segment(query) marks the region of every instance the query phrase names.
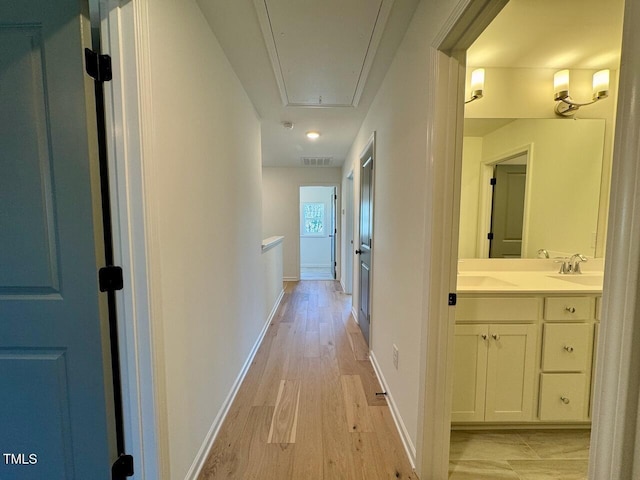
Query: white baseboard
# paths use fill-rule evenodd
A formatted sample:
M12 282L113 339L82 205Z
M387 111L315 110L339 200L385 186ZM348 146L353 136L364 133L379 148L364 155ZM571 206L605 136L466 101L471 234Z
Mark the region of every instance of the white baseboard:
M386 393L386 397L388 401L391 413L403 444L412 468L415 470L416 466L416 449L410 437L407 429L398 410L395 402L382 373L374 353L371 350L369 353L371 362L375 373L383 389Z
M223 404L212 424L190 468L185 477L185 480L197 480L216 438L242 383L255 356L262 342L270 324L284 295L284 288L280 293L264 325L241 370Z
M355 322L359 325L357 313L353 306L352 305L351 313L353 317Z
M300 280L299 276L295 276L291 277L283 277L283 281L296 282Z

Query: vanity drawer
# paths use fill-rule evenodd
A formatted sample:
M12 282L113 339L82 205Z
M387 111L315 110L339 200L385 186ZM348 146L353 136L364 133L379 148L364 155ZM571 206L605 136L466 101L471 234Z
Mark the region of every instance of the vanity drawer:
M553 374L541 373L540 398L540 408L539 412L541 421L579 421L586 420L585 401L586 397L587 379L585 374L578 373L566 374Z
M544 319L550 321L586 320L594 319L595 301L595 297L545 297Z
M459 297L456 309L456 321L507 322L531 322L535 321L540 317L541 309L541 298L531 297Z
M581 323L567 324L552 324L546 323L544 327L543 335L542 368L545 371L566 372L573 371L579 372L588 370L588 362L593 343L593 328L592 324Z

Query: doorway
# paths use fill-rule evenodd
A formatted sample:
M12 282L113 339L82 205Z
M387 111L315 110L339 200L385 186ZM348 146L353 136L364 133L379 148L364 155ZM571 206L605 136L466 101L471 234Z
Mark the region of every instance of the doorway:
M466 478L470 473L476 479L528 477L533 470L547 478L554 472L564 477L587 478L591 417L589 411L590 391L593 387L592 361L595 357L599 317L586 313L579 321L559 327L584 331L583 359L574 365L551 366L547 360L558 325L548 323L553 295L565 294L566 290L548 288L546 298L538 297L540 309L527 315L522 309L509 313L500 324L500 301L514 301L514 294L477 288L472 300L459 281L454 337L455 347L450 362L453 366L452 430L449 457L451 479ZM580 167L565 175L561 166L570 162L566 155L557 155L557 145L571 144L575 151L584 143L573 142L568 134L552 142L550 133L569 124L562 119L556 119L552 110L538 119L532 108L521 108L516 116L486 96L473 104L465 106L465 129L462 150L462 190L464 196L466 153L474 145L482 154L494 159L480 164L480 196L474 195L479 205L477 256L464 256L462 232L469 229L469 217L461 207L460 228L461 279L482 262L483 270L526 270L523 264L501 262L498 267L485 258L519 259L539 247L552 246L554 251L564 251L553 234L564 227L564 222L554 222L552 216L555 211L562 211L565 218L572 218L574 209L586 218L588 209L584 202L569 205L575 195L568 195L564 180L576 172L588 172L590 163L582 155ZM507 78L522 90L524 80L518 79L517 66L502 64L500 68L488 69L487 81L501 82ZM533 195L528 190L532 178L527 155L495 155L530 142L535 145L536 161ZM466 127L468 117L494 125L492 131L471 135ZM491 302L495 311L485 316L469 310L467 301ZM538 222L535 214L530 226L533 233L527 236L527 201L530 209L545 204L543 220ZM553 260L524 260L531 269L554 273ZM484 39L482 34L467 52L468 72L477 66L472 49ZM496 20L518 10L522 2L512 0ZM566 362L573 358L572 339L557 348L569 353L562 359ZM579 378L585 381L568 396L554 392L569 390L569 383ZM608 187L606 176L590 195L598 198ZM539 69L541 78L548 80L553 77L541 66L529 65L532 70ZM613 119L615 107L612 101L609 114L601 104L600 115ZM491 172L491 187L482 183L487 171ZM594 150L603 166L603 147ZM495 456L497 444L510 446ZM560 189L561 196L553 196L557 178ZM556 401L560 406L550 416L549 405L556 407ZM570 251L583 250L572 241ZM581 115L597 118L598 113L585 112ZM590 230L587 237L592 236L595 248L596 233ZM550 384L560 379L563 383L556 388ZM526 249L522 241L529 238L531 245ZM511 18L507 23L512 27L519 24ZM484 428L492 429L489 433L473 431ZM594 295L584 301L599 301ZM553 165L546 175L546 164ZM473 175L479 174L475 163Z
M527 170L527 154L523 153L512 158L501 161L492 166L492 177L490 183L492 189L490 214L491 224L488 237L489 243L489 258L522 258L524 233L523 235L525 212Z
M301 186L299 195L300 203L300 280L335 280L337 276L336 238L337 232L336 216L337 196L337 186Z

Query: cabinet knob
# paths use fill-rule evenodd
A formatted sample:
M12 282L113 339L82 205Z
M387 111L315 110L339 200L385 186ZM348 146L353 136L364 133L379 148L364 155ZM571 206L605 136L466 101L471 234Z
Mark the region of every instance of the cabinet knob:
M481 334L480 336L483 340L487 340L488 339L488 335L486 334Z
M575 350L574 349L573 347L569 345L565 345L564 348L567 352L571 353Z
M492 334L492 338L497 341L501 340L500 339L500 335L498 334Z
M576 311L575 307L565 307L565 310L570 313L575 313Z
M565 405L570 403L570 399L568 397L562 396L560 398L563 403L564 405L565 403Z

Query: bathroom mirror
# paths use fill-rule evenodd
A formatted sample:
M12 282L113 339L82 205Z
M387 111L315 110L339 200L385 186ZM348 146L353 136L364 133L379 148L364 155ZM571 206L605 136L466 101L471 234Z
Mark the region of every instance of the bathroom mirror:
M483 119L465 118L460 216L459 258L536 258L546 253L537 253L543 249L552 257L569 255L578 252L588 256L595 256L602 172L605 126L604 119Z

